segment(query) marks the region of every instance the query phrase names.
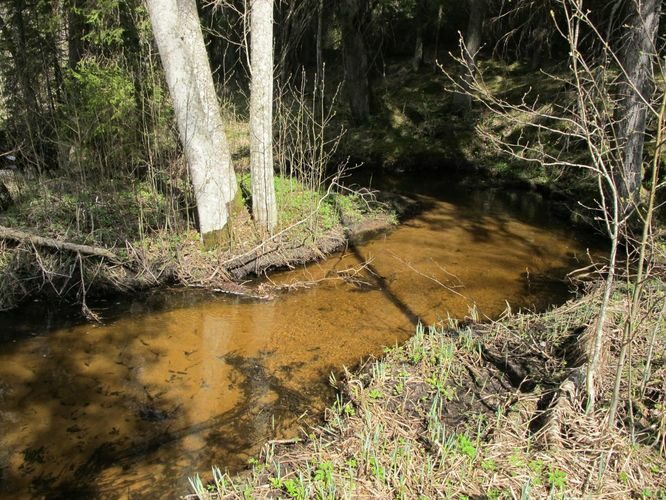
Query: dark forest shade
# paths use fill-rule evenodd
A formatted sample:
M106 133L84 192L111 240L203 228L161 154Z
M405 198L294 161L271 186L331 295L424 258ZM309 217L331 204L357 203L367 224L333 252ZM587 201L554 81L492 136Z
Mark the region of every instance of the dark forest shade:
M368 52L364 35L370 13L368 0L340 0L338 8L338 16L341 24L346 93L348 98L353 119L357 122L366 122L370 114L370 92L368 76Z

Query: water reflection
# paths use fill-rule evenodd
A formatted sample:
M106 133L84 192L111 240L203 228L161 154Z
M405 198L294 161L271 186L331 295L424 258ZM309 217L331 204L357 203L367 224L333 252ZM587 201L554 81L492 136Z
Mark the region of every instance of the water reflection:
M472 303L491 318L510 304L542 308L566 297L565 273L586 259L586 244L569 229L553 223L546 206L509 194L453 191L444 199L423 195L424 210L397 230L371 241L352 245L342 254L306 268L271 277L278 284L323 280L317 286L280 295L272 302L253 302L201 293L156 293L132 304L109 305L105 311L106 325L61 323L58 314L40 322L32 313L3 315L0 339L0 495L81 497L174 496L187 490L186 476L215 464L237 471L266 439L293 437L329 403L333 393L327 382L329 373L409 337L415 321L434 322L450 316L463 317Z

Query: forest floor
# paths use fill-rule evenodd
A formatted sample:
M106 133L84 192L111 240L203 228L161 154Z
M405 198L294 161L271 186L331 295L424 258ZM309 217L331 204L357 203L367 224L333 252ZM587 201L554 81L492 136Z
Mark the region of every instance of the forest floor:
M292 440L266 443L261 456L250 461L249 471L231 476L217 469L203 477L190 478L195 492L187 498L506 498L666 498L666 340L663 316L642 310L641 334L635 337L631 362L621 389L620 427L609 428L606 416L620 343L614 340L605 351L599 379L597 411L585 415L571 377L585 364L584 348L591 339L601 297L600 287L590 285L586 294L544 314L507 312L498 322L478 323L473 318L425 328L419 324L414 335L406 344L386 349L382 359L372 359L335 383L340 396L326 412L325 423L306 429ZM626 319L628 295L626 289L616 288L606 326L608 333L621 330ZM650 286L651 304L663 304L666 286L657 279ZM651 332L656 332L651 369L636 360L646 360Z

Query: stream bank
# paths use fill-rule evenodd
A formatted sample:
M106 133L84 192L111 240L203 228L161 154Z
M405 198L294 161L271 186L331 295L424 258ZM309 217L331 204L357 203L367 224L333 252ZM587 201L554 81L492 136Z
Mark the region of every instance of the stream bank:
M610 345L599 380L599 404L596 412L586 415L562 385L573 369L584 363L581 349L590 337L601 296L598 285L591 283L584 295L544 314L504 312L500 320L481 324L472 316L461 322L453 320L429 328L418 325L415 335L403 345L385 349L383 357L370 360L335 383L339 397L326 411L326 424L307 428L289 440L267 442L259 458L250 460L250 471L231 476L215 466L212 473L191 477L193 493L186 498L391 498L578 498L590 496L608 498L663 498L666 494L666 418L663 411L666 400L666 338L663 334L664 317L651 318L644 331L661 328L653 371L642 397L633 398L637 411L624 407L622 420L632 425L608 429L604 410L611 392L619 342ZM620 328L626 318L625 291L616 288L608 328ZM666 286L660 280L653 284L655 293L665 295ZM635 356L645 355L646 343L636 344ZM630 387L622 388L622 399L629 400Z
M237 283L250 275L260 276L270 270L293 267L320 259L340 249L349 242L369 234L388 230L396 224L398 216L411 209L413 202L401 196L386 194L379 203L374 192L362 189L359 193L318 195L291 181L286 182L288 191L277 191L280 199L290 198L274 236L266 237L258 231L246 210L241 210L231 222L231 241L227 248L204 250L196 231L186 228L192 223L178 215L182 228L178 230L151 228L167 200L150 188L140 198L114 185L103 194L94 194L95 200L90 208L90 193L82 191L73 199L73 179L53 179L48 182L19 181L25 183L14 190L23 193L11 209L0 214L0 311L11 309L30 299L79 301L86 316L96 320L96 314L87 307L87 300L120 293L127 294L163 285L203 288L252 297L253 291Z
M388 228L395 222L390 213L382 215L380 206L369 207L353 196L336 195L324 212L292 232L263 245L247 214L240 215L230 250L214 252L203 251L195 227L191 194L185 178L134 179L129 187L124 179L86 181L65 177L22 180L20 174L3 179L15 203L0 213L0 225L77 244L86 244L117 253L121 265L81 254L40 249L26 241L0 240L0 310L6 310L41 294L47 300L63 297L83 303L92 296L118 292L126 293L166 284L224 289L227 281L244 279L250 273L259 274L268 269L296 265L322 257L342 247L349 232L359 225L359 217ZM531 164L509 163L504 155L476 133L477 128L490 128L504 134L512 133L509 122L476 106L466 117L451 114L447 77L438 69L427 68L416 74L409 69L409 61L396 59L389 64L385 77L375 80L376 112L368 123L354 127L341 104L330 130L348 128L333 163L363 166L366 178L374 171L393 174L407 173L453 179L462 187L477 189L506 189L534 192L561 203L561 215L579 221L581 217L575 213L579 198L587 202L591 181L572 171L556 172ZM520 96L520 89L533 85L546 100L562 97L556 87L533 77L522 64L504 65L490 60L479 63L494 91ZM284 215L280 231L308 214L303 205L313 205L300 186L296 197L289 181L277 178L276 190ZM229 119L232 152L241 166L247 161L247 121ZM350 208L351 214L339 213Z

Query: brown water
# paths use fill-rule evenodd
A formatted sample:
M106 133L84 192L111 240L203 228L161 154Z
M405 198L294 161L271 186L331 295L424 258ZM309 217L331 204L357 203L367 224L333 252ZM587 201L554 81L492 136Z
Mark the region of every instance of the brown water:
M100 303L97 309L106 320L102 326L68 319L65 311L52 311L38 305L0 316L0 497L22 498L175 497L188 491L186 477L215 465L237 471L268 439L297 436L301 427L316 421L333 396L327 376L412 335L417 318L427 323L466 315L472 303L489 318L498 315L507 305L542 308L566 299L565 273L587 261L585 250L590 243L553 219L546 204L523 193L477 192L431 185L438 197L422 195L425 210L391 233L357 245L321 263L270 277L278 284L323 280L307 288L281 294L271 302L257 302L203 293L177 291L153 293L131 301Z

